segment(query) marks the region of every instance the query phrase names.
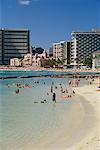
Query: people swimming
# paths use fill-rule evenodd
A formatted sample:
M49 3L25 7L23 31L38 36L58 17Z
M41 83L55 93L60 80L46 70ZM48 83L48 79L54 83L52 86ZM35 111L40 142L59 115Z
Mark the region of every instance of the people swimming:
M75 96L75 91L73 89L73 93Z
M51 85L51 93L53 93L53 85Z
M69 86L73 85L72 84L72 81L70 79L69 81Z
M66 89L66 93L68 93L67 87Z
M48 95L49 95L48 91L47 94Z
M63 93L63 87L62 86L60 87L61 93Z
M16 91L15 89L15 94L19 94L19 89L17 89Z
M53 81L51 85L51 91L50 89L51 93L53 93L54 83Z
M75 84L78 88L79 82L78 80L75 80Z
M57 89L57 86L55 86L55 89Z

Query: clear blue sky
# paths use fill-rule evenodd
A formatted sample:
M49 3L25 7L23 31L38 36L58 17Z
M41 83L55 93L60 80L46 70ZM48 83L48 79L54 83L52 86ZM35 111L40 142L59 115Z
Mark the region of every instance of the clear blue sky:
M71 38L71 32L74 31L88 31L92 29L90 28L100 28L100 0L0 0L0 28L27 28L31 30L31 45L36 46L40 46L44 48L48 48L53 45L52 44L53 42L57 42L61 40L70 40Z

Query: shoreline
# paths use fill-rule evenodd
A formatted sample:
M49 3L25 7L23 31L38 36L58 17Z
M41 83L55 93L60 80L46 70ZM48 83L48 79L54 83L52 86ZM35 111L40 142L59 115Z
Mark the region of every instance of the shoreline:
M70 111L67 115L65 121L65 117L66 113L62 114L62 118L60 122L61 124L56 131L52 132L51 132L45 137L44 137L43 141L41 141L35 145L31 146L35 148L35 150L71 150L98 150L100 145L98 143L100 139L99 138L100 134L99 129L99 125L100 123L99 118L100 112L99 107L100 103L99 98L99 92L98 95L96 90L95 92L97 85L84 85L86 86L72 88L75 90L76 94L76 98L80 98L80 100L75 102L75 105L72 106ZM30 148L26 150L31 150L31 148ZM86 90L89 88L89 91ZM96 98L95 96L97 96L98 97ZM88 96L91 95L90 97ZM67 129L66 127L67 124ZM84 95L85 93L85 97Z
M100 90L99 92L95 90L97 90L97 85L86 85L82 87L75 88L76 93L80 96L84 97L87 102L88 103L94 108L95 112L95 114L91 114L91 115L95 115L95 117L97 120L96 126L92 129L91 133L82 139L82 141L76 144L74 148L73 146L70 150L81 150L79 149L84 150L98 150L100 146L100 107L99 109L100 103Z
M77 68L73 69L65 69L53 68L49 68L35 67L29 67L31 66L27 67L9 67L3 66L5 67L0 66L0 71L51 71L55 72L53 71L60 72L77 72L75 73L82 72L100 72L100 69L94 69L96 70L90 69L75 69Z

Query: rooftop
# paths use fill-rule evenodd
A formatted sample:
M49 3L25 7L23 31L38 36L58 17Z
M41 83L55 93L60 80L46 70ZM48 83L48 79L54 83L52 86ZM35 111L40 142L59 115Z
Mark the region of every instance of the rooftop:
M0 30L5 31L29 31L29 29L21 28L23 29L19 28L16 28L18 29L14 28L10 29L6 28L1 28Z
M87 32L83 31L73 31L71 34L71 35L76 34L100 34L100 29L93 29L90 31L85 31Z

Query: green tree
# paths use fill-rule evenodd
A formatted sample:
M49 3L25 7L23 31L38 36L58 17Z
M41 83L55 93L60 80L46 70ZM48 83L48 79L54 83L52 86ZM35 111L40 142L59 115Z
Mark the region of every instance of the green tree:
M50 59L43 59L41 65L42 67L46 68L49 67L47 68L52 67L54 66L54 62Z
M59 59L56 61L57 66L59 67L63 67L66 60L67 59L61 59L57 58Z
M33 55L34 54L38 53L36 54L42 54L44 50L43 48L39 47L35 48L37 47L31 47Z
M92 57L88 57L90 58L86 58L83 60L83 64L91 68L92 68Z

